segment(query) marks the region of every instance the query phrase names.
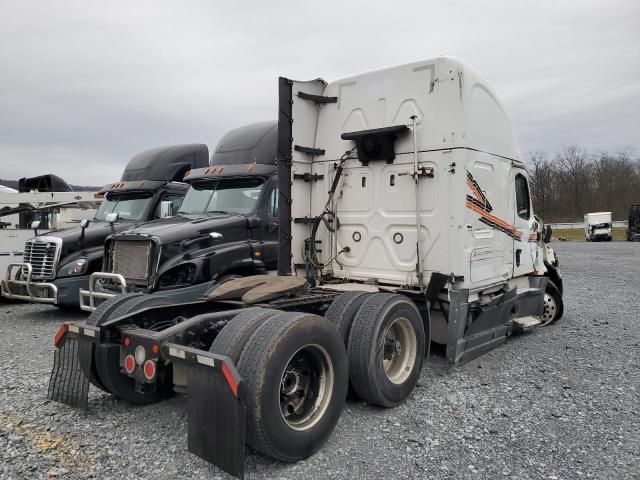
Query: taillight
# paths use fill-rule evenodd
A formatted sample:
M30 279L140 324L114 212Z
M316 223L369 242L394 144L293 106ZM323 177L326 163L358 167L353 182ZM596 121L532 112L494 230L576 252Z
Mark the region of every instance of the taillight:
M152 347L152 351L155 355L156 354L159 352L159 346L156 344L155 343Z
M130 338L128 337L124 337L123 341L123 345L126 347L128 347L130 344Z
M132 374L135 368L135 364L136 364L134 356L130 354L125 357L124 364L125 371L129 374Z
M143 369L144 375L147 380L152 380L154 377L156 373L156 366L155 362L151 360L147 360L144 364L144 368Z

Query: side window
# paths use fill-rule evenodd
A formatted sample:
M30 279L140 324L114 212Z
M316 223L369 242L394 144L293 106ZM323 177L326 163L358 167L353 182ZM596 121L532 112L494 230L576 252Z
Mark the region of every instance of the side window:
M271 191L269 195L267 206L267 215L270 217L278 217L278 205L279 191L277 187L274 187Z
M530 217L530 201L528 185L526 178L521 174L517 174L515 178L516 199L516 203L517 213L519 217L528 220Z
M172 216L178 212L184 198L183 196L173 193L166 192L162 195L159 200L157 204L155 209L153 218L157 219L161 218L161 203L164 201L172 201L171 212L170 212Z

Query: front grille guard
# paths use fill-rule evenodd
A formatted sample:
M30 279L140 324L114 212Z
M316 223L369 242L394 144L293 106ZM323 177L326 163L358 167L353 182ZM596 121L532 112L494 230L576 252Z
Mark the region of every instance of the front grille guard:
M126 293L127 284L125 279L121 274L102 272L95 272L90 275L89 284L89 290L80 289L79 296L80 308L85 311L92 312L100 305L96 300L104 301L117 295L116 293L107 292L99 288L97 284L98 280L110 280L117 284L120 289L120 293Z
M12 263L8 265L5 278L0 285L0 289L3 296L10 299L24 300L38 303L57 304L58 300L58 289L54 284L46 282L34 282L32 279L32 266L28 263ZM22 269L20 276L26 280L19 280L17 271L15 277L13 274L15 269ZM23 287L27 294L20 292L15 292L17 287ZM42 292L50 292L49 295L43 296ZM34 290L39 288L39 292Z
M60 257L62 246L62 238L51 236L38 236L26 241L24 249L23 258L24 262L31 264L34 271L31 273L39 280L50 280L54 278ZM53 248L53 255L50 254L49 248Z

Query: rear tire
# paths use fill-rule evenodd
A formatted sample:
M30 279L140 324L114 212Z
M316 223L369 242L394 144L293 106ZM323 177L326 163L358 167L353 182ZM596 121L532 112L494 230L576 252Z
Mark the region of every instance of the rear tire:
M542 326L548 326L558 321L562 317L564 308L562 296L557 286L548 278L544 296L544 311L540 318Z
M421 373L425 349L425 337L423 321L415 304L403 295L384 293L377 293L368 297L360 308L353 323L349 343L349 363L350 379L357 394L368 403L384 407L393 407L403 402L413 390Z
M92 385L108 393L110 393L101 381L97 372L94 359L95 349L95 344L87 342L80 342L79 346L78 357L81 369ZM85 323L90 326L96 326L100 325L108 320L115 309L123 303L131 299L143 295L138 293L133 294L125 293L110 298L101 303L89 316Z
M325 314L325 318L335 325L337 329L344 341L345 347L347 349L352 325L356 315L361 306L370 293L359 291L353 292L346 292L339 295L333 302ZM349 380L347 399L355 401L360 399Z
M333 302L325 314L325 318L335 325L343 340L347 348L352 324L357 313L362 304L367 297L367 292L347 292L339 295Z
M129 403L141 405L153 403L167 398L173 394L172 367L158 365L158 371L155 382L156 390L152 393L140 393L135 390L136 384L135 380L121 372L119 353L119 346L117 351L111 346L97 346L95 350L95 362L98 375L103 384L111 394ZM115 308L109 318L116 318L149 307L167 305L173 303L168 297L140 294L128 299Z
M335 327L323 317L302 313L279 313L265 322L250 339L242 353L239 362L239 371L245 382L244 397L247 408L247 443L254 449L270 457L287 462L293 462L306 458L321 447L335 428L345 402L348 376L347 367L347 357L343 342Z
M233 318L229 322L215 339L210 348L209 352L229 357L237 366L244 347L259 327L270 318L277 314L281 313L281 311L258 308L250 308Z

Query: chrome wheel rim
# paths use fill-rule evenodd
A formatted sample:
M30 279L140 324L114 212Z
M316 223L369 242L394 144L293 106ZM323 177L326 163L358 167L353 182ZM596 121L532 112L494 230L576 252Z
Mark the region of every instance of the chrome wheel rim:
M280 388L280 411L283 419L290 428L297 431L304 431L313 427L324 415L330 402L334 381L334 369L330 356L323 347L314 344L305 346L296 351L289 360L281 375Z
M544 301L544 310L541 316L541 325L547 325L553 321L557 312L557 305L555 299L549 293L545 293L543 303Z
M385 332L383 350L383 365L385 374L390 382L396 384L402 384L408 379L412 372L414 367L417 354L417 340L416 335L411 323L407 318L402 317L394 320Z

